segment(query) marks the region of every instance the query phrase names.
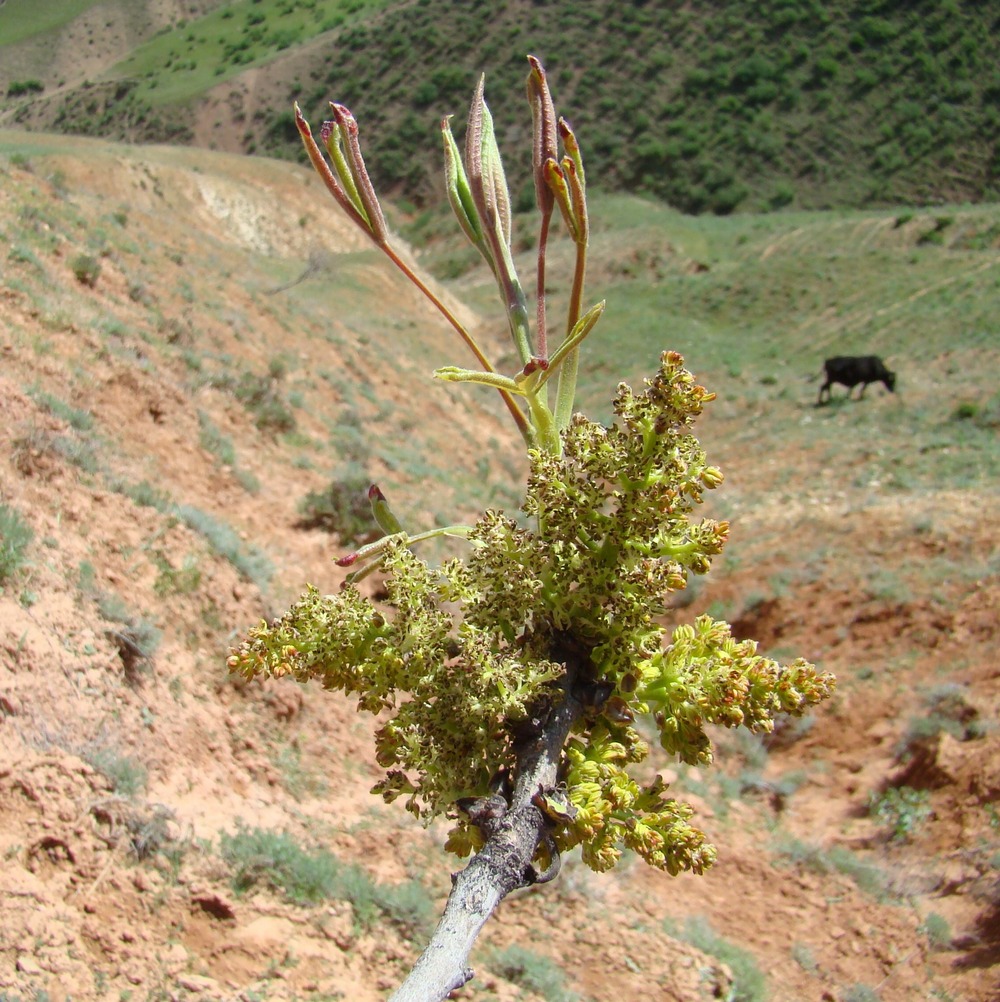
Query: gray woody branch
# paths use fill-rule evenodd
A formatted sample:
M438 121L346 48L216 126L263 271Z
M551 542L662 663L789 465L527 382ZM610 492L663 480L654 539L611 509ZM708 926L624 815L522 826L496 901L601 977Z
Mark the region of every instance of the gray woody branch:
M486 837L485 845L463 870L453 876L453 888L432 939L389 1002L439 1002L474 976L467 959L482 927L503 900L512 891L551 879L558 873L559 857L553 843L549 842L550 868L539 874L531 863L540 842L550 839L548 819L532 801L538 792L552 790L556 785L562 750L574 722L583 714L584 707L573 694L570 670L565 678L560 699L552 705L536 733L523 744L517 759L516 781L510 803L499 794L479 800L468 813Z

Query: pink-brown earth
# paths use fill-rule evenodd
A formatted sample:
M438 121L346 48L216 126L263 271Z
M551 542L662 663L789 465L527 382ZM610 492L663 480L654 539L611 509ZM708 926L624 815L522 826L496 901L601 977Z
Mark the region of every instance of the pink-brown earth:
M343 697L290 683L238 684L225 671L227 648L251 622L278 612L309 582L336 589L338 538L300 525L299 499L324 487L347 456L365 467L416 525L473 516L484 480L501 485L478 503L515 503L522 462L502 415L487 398L432 383L430 369L462 359L437 317L321 199L320 185L300 168L237 157L36 137L0 173L0 502L33 530L22 566L0 593L0 985L5 1000L384 998L419 952L428 930L400 901L414 880L437 911L457 863L442 852L442 833L373 798L372 722ZM781 656L806 656L839 675L838 694L807 721L785 724L763 742L721 733L718 769L699 772L654 759L648 765L674 779L721 851L707 876L668 878L633 860L601 877L570 859L556 884L514 896L489 923L473 961L478 975L457 997L845 1000L1000 999L1000 765L996 490L888 492L817 474L797 486L783 474L810 459L747 445L744 414L726 401L724 373L698 373L721 397L701 429L706 446L728 475L721 497L733 522L732 544L720 567L673 613L679 621L711 607ZM362 872L361 891L301 904L262 881L238 891L223 837L256 829L277 833ZM869 811L870 798L896 788L916 792L905 839ZM244 375L272 394L287 424L269 424L238 391ZM549 987L503 960L513 945L558 965ZM80 254L101 264L92 288L73 276ZM864 407L892 407L893 400L872 390ZM308 266L313 276L282 292ZM266 874L268 859L243 860Z

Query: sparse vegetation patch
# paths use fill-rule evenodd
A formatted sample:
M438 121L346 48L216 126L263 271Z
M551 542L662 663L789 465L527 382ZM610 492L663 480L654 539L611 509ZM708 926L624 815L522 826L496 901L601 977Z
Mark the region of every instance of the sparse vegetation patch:
M0 504L0 586L4 585L14 578L28 563L28 549L34 538L34 532L30 525L17 510L6 504Z

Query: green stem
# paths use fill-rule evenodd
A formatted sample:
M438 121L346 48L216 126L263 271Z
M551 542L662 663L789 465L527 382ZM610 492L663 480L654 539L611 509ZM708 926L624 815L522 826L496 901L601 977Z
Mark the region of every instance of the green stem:
M568 353L559 369L559 374L555 415L556 427L560 430L567 428L572 417L577 381L579 358L579 348L575 348ZM583 241L577 243L576 263L567 319L567 336L571 333L581 315L586 267L587 247L586 236Z
M431 289L423 282L403 259L388 244L380 244L380 247L401 272L421 291L460 336L486 371L491 372L497 371L482 351L472 336L458 319ZM521 408L507 390L498 389L526 444L530 447L534 445L534 433Z
M532 419L532 424L537 436L536 445L544 451L558 456L561 452L561 442L558 429L553 419L553 415L544 398L544 393L533 392L526 394Z
M350 558L353 562L355 558L363 560L369 557L375 557L369 563L347 575L346 580L352 584L363 579L380 567L384 552L393 541L402 539L407 547L417 543L442 536L449 536L466 539L472 531L472 526L458 524L433 529L411 536L403 532L387 535L361 548Z
M546 293L545 278L547 243L554 202L553 200L542 216L539 234L537 265L537 329L536 346L538 356L543 359L548 358L547 339L546 308Z

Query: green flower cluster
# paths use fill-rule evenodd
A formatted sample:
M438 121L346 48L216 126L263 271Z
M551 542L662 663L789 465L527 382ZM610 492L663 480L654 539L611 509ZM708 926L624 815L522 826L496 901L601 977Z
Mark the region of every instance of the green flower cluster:
M388 800L407 794L407 807L422 818L446 814L458 820L448 847L462 855L477 847L479 833L456 810L457 799L487 795L494 776L516 772L519 742L568 691L584 708L563 751L564 808L549 814L560 851L581 844L584 860L597 871L611 868L626 847L669 873L706 868L715 851L689 822L692 808L667 797L661 780L642 789L627 771L650 751L633 724L643 714L655 721L663 748L687 763L711 761L709 723L769 730L778 711L797 714L830 694L834 680L801 660L786 668L757 654L753 642L734 640L727 625L703 617L668 634L657 621L670 592L685 587L689 573L704 574L726 541L727 523L690 517L705 493L723 480L689 429L711 395L694 381L679 355L668 351L642 394L620 385L611 428L576 416L563 433L561 454L534 449L524 505L532 529L489 510L469 532L470 554L434 570L407 549L405 536L385 547L389 614L382 612L350 585L334 597L310 589L276 624L257 626L230 659L231 669L248 677L289 675L359 695L359 708L389 714L377 734L377 757L387 774L374 788Z

